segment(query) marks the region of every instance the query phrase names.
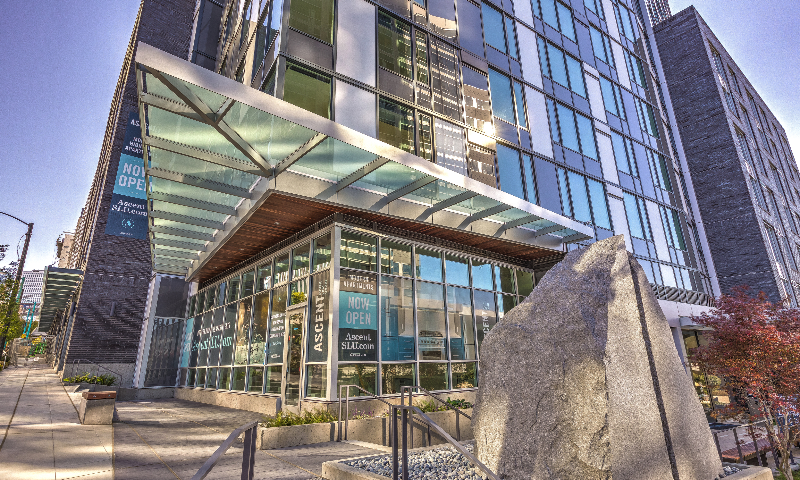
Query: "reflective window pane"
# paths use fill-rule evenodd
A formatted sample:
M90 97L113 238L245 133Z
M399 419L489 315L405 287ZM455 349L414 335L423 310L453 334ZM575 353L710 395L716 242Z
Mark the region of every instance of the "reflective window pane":
M409 25L381 11L378 16L378 58L379 66L410 79L412 75L411 46L411 29Z
M227 297L225 302L226 304L235 301L239 299L240 277L235 277L228 280Z
M402 386L410 386L415 385L414 364L410 363L406 364L387 364L383 363L381 368L382 376L382 394L385 395L401 393Z
M327 365L308 365L306 378L307 380L306 397L321 398L325 398L327 395Z
M459 389L472 388L477 387L477 380L476 363L452 363L451 366L453 389Z
M334 0L295 0L291 2L290 10L289 25L293 28L298 30L326 43L332 43L334 11Z
M289 63L286 68L284 87L284 100L288 102L325 118L330 118L331 102L331 77L300 66L295 64Z
M259 292L271 288L272 284L272 266L271 262L264 265L257 267L256 292Z
M490 68L489 73L490 88L492 107L493 115L515 125L515 116L513 102L513 97L511 89L511 82L509 77Z
M420 386L430 391L445 390L449 388L448 373L448 363L435 363L423 362L419 364Z
M435 281L442 282L442 274L441 253L432 250L416 247L415 250L415 259L416 275L418 279Z
M470 289L447 286L448 317L450 340L450 350L451 360L474 360L476 357L476 351L473 314Z
M262 292L254 297L253 319L251 331L250 352L249 363L254 364L263 364L266 347L267 330L268 326L270 297L269 292Z
M231 382L231 390L241 391L245 391L246 377L246 367L234 367Z
M265 380L265 388L264 392L268 394L281 394L281 386L282 370L282 366L278 365L279 366L270 366L266 367Z
M483 2L482 7L485 42L500 51L506 53L506 46L503 23L503 15L497 10Z
M378 138L381 141L411 153L415 153L415 130L414 113L413 109L384 98L380 98L379 105L379 115Z
M343 230L341 233L340 262L341 267L372 271L376 271L376 238L362 235Z
M262 392L263 386L264 371L263 367L250 367L248 371L248 388L247 388L249 392L260 393Z
M374 394L376 393L377 373L377 364L339 364L338 368L337 389L337 393L340 389L338 386L351 384L357 385L363 389ZM350 397L354 397L366 395L357 389L351 388L349 393Z
M314 251L312 260L314 272L326 269L330 266L332 245L330 233L329 235L315 239L313 247Z
M218 389L223 390L229 390L230 388L231 372L231 368L220 368L218 372Z
M522 271L520 270L516 270L516 276L518 292L520 296L527 297L531 293L534 287L533 279L533 275L531 273Z
M381 332L381 361L393 361L414 360L415 354L414 335L413 297L412 280L403 278L381 277L381 315L382 319Z
M307 299L308 278L290 283L290 305L295 305L305 303Z
M477 341L479 350L484 337L497 322L497 318L495 310L495 293L476 290L474 291L475 315L477 326Z
M286 318L287 292L286 288L280 288L273 291L271 306L272 304L269 328L269 336L267 350L266 363L272 364L277 363L283 363L284 353L284 341L286 330Z
M467 259L448 254L445 254L445 263L446 279L447 283L469 287L469 265Z
M277 285L288 281L289 277L289 267L290 269L289 253L285 253L275 259L274 276L274 284Z
M251 270L243 273L242 278L241 293L240 298L246 298L254 293L254 271Z
M475 288L479 288L489 290L493 290L494 288L492 273L492 264L478 260L472 260L472 286Z
M308 275L310 272L309 243L296 248L292 252L292 278L296 278Z
M444 305L444 294L442 285L424 282L417 282L417 319L419 327L419 359L424 360L447 360L446 345L446 321Z
M494 266L495 273L495 277L498 281L498 290L507 293L515 293L514 279L514 275L512 269L502 266Z
M381 245L381 273L405 276L412 276L411 246L402 244L388 240L382 240Z

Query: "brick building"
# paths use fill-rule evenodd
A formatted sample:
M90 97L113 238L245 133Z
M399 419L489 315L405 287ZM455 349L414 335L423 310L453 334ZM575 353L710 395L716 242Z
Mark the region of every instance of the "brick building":
M788 300L791 305L797 306L800 286L798 263L800 259L800 215L800 176L783 127L694 7L689 7L657 25L655 29L661 60L695 190L704 193L697 198L721 292L726 293L736 286L747 284L756 291L765 291L772 301Z
M195 2L191 0L144 0L140 7L112 101L105 135L96 172L84 208L77 224L67 267L83 272L83 281L69 306L57 314L49 327L49 333L57 335L54 347L56 368L67 373L74 361L94 362L118 373L122 385L129 384L132 378L152 272L149 243L139 229L135 202L117 196L121 155L128 153L127 148L137 142L125 136L136 132L131 124L138 111L135 70L133 60L138 42L146 42L174 55L188 58Z

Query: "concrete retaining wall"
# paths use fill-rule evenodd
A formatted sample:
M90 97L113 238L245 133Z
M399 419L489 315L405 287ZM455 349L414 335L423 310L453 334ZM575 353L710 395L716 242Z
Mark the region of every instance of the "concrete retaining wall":
M174 398L242 410L256 412L271 416L276 415L277 398L249 394L242 392L228 392L216 390L210 390L194 388L174 388Z
M259 428L260 448L265 450L332 441L337 440L337 422L281 427ZM347 439L386 446L390 446L390 417L385 417L359 420L349 420L347 428ZM426 414L452 437L457 439L455 411L444 411ZM420 447L427 444L427 425L416 419L412 422L412 428L409 433L413 432L413 447ZM468 440L473 438L470 420L462 416L459 420L459 426L462 440ZM447 442L431 429L431 444L435 445ZM471 416L472 409L468 409L463 412ZM412 441L412 435L409 435L409 448ZM342 421L342 429L346 425Z

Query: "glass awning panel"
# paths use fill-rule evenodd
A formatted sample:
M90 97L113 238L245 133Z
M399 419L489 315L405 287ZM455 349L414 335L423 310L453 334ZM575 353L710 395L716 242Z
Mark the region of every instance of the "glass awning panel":
M140 114L146 125L143 136L152 258L157 271L192 275L215 250L247 220L250 211L272 192L288 193L300 198L339 204L346 208L378 212L398 201L409 208L391 208L392 215L406 215L410 221L432 222L434 213L438 225L490 235L509 235L510 240L542 245L535 237L551 235L546 248L558 248L558 236L566 242L592 238L592 228L484 184L266 94L140 43L136 57Z
M41 302L39 331L46 332L49 330L57 314L67 308L75 292L78 288L83 278L83 274L82 270L57 268L51 266L47 266L44 273Z

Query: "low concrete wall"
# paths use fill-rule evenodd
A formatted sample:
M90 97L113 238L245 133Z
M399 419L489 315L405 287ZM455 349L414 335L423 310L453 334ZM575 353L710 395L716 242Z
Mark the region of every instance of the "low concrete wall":
M770 468L739 464L723 463L723 465L736 467L740 469L740 471L732 475L725 477L725 480L773 480L772 470Z
M260 448L265 450L332 441L338 439L337 422L281 427L259 428ZM390 446L390 418L386 417L374 418L349 421L347 427L347 440L364 442L386 446ZM452 437L457 438L455 411L444 411L426 414ZM414 417L408 440L409 446L420 447L427 444L427 425ZM468 440L473 438L470 420L462 416L459 420L460 436L461 440ZM446 444L446 440L431 429L431 445ZM463 412L471 416L472 409L468 409ZM346 424L342 422L342 429Z
M279 398L248 394L243 392L232 392L194 388L174 388L174 398L242 410L260 413L271 416L275 416L278 399Z
M171 387L167 387L165 388L145 388L141 389L133 388L120 388L118 391L118 401L135 401L170 398L174 398L174 394L175 388Z
M368 397L354 397L349 400L351 416L356 411L370 413L377 415L388 411L389 407L381 401ZM326 409L333 413L338 413L338 401L316 401L308 399L304 399L301 403L301 412L309 410L322 409ZM438 393L436 395L443 400L447 400L449 398L453 400L463 400L474 403L477 390L469 390L467 391L462 391ZM425 395L413 395L413 402L416 404L420 402L435 401ZM400 405L400 396L393 397L382 397L382 399L391 404ZM355 394L355 389L351 389L351 394ZM345 405L343 401L342 408L344 412Z

